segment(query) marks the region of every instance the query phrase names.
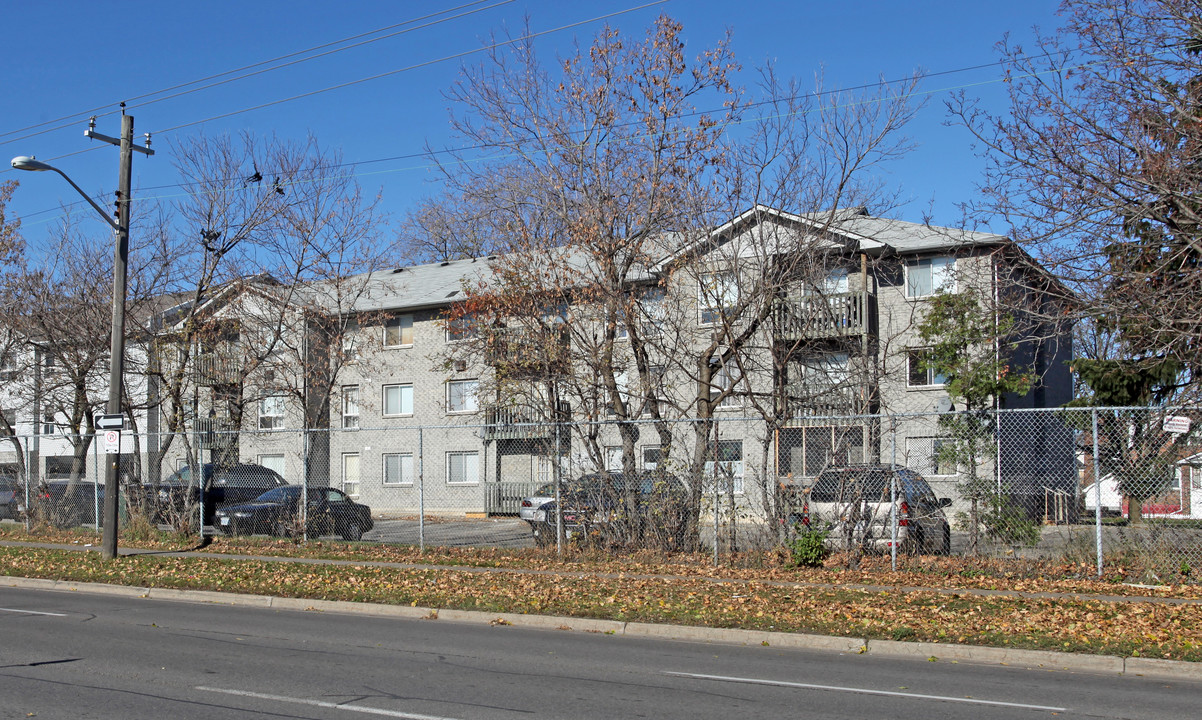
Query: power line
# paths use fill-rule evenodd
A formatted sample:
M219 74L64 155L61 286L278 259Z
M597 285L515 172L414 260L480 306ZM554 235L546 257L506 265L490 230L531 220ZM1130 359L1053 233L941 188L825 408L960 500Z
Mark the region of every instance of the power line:
M220 119L265 108L383 78L401 73L460 58L520 41L530 39L618 16L668 2L668 0L653 0L652 2L565 25L492 44L393 70L276 100L223 113L200 120L190 122L155 131L155 134L162 134Z
M426 20L484 3L490 0L475 0L465 4L398 23L247 65L129 98L124 101L128 104L147 98L155 98L139 105L144 106L298 64L456 19L514 2L514 0L497 0L490 5L436 20L427 23L317 54L251 72L231 78L227 76L347 42ZM68 120L72 122L45 129L18 137L0 141L0 145L8 144L71 127L80 119L95 114L100 117L114 114L116 110L105 110L113 106L108 104L10 131L0 133L1 138ZM161 97L156 96L219 78L227 79Z

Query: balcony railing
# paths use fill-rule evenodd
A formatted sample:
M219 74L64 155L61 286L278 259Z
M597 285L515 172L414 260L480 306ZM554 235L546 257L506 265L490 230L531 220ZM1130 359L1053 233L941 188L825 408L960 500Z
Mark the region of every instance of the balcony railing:
M216 353L200 353L193 359L193 372L196 384L203 387L212 386L237 385L242 381L242 371L233 360Z
M863 388L850 386L836 387L817 384L798 383L786 385L787 405L790 416L794 418L855 415L867 412Z
M775 334L779 340L792 341L814 338L832 338L858 336L869 331L869 295L863 291L822 295L806 295L777 299L775 309Z
M232 447L237 444L239 428L232 418L225 416L210 418L196 418L194 427L198 446L203 449L219 449Z
M485 418L484 439L489 440L526 439L551 439L554 434L554 424L532 408L524 407L509 407L492 405L485 408ZM556 417L561 422L566 422L570 417L571 409L568 403L560 402ZM569 432L565 429L561 432L566 437Z
M485 351L485 362L489 365L512 375L534 375L544 373L566 371L569 359L568 346L568 336L566 332L555 332L542 335L515 329L495 330L490 336Z

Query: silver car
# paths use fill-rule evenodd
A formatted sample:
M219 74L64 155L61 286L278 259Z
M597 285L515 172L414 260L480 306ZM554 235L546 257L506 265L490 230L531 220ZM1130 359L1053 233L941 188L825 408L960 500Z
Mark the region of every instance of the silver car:
M899 551L918 554L950 554L950 526L942 510L952 502L947 498L937 498L924 478L912 469L884 465L853 465L826 468L806 493L802 524L827 531L827 545L842 550L858 545L868 552L890 552L895 537ZM896 520L896 535L892 526Z
M549 483L538 487L532 495L523 499L520 505L518 514L520 519L532 523L545 521L545 513L541 508L546 504L555 500L555 485Z

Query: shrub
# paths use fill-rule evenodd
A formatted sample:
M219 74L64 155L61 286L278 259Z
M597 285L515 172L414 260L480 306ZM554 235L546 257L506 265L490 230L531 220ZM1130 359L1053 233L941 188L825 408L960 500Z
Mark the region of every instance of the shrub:
M808 530L787 542L787 547L790 553L790 564L795 567L821 567L831 552L825 543L827 532L816 530Z

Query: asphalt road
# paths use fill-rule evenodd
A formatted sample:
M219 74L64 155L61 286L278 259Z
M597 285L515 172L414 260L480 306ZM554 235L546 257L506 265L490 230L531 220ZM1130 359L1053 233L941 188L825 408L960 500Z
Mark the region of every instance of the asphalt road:
M107 595L0 588L0 718L315 718L393 717L435 720L490 718L905 718L1004 718L1065 717L1172 719L1197 717L1202 684L1122 676L880 658L839 653L654 640L586 633L453 623L443 620L409 620L160 601Z

